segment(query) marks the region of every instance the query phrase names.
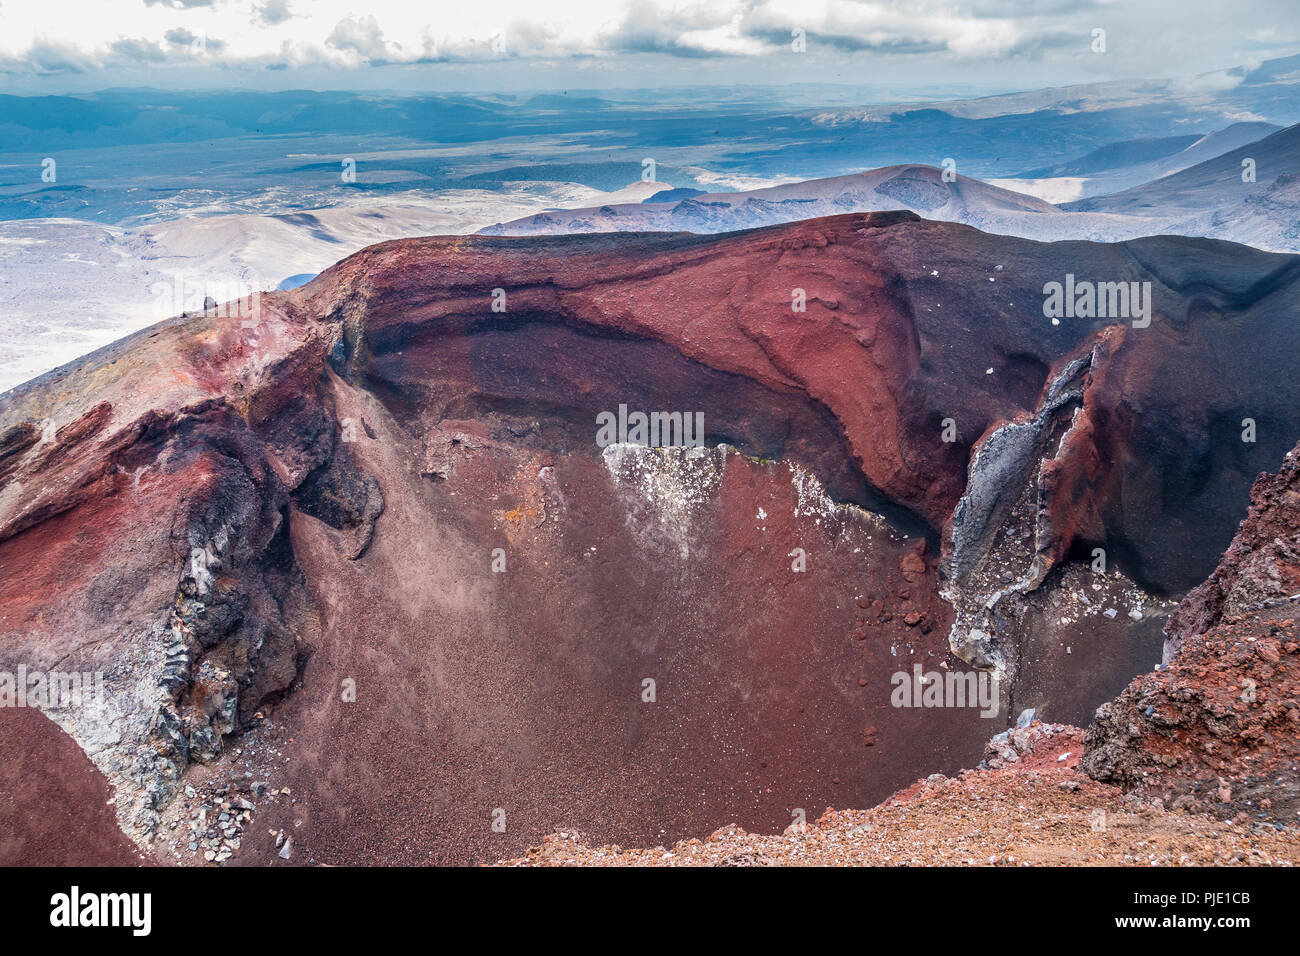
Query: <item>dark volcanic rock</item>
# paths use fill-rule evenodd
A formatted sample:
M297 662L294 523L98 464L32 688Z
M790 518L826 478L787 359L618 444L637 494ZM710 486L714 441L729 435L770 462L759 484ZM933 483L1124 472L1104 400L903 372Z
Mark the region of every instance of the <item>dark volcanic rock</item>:
M163 323L5 395L0 414L0 669L73 663L106 672L107 701L55 717L118 788L119 820L137 837L158 833L191 774L246 771L292 793L262 809L234 861L268 862L277 852L267 830L294 834L293 862L423 862L502 858L563 826L628 844L707 832L720 821L781 830L797 809L870 804L920 775L972 765L1013 706L1078 721L1157 653L1162 595L1202 581L1229 540L1251 482L1300 438L1293 259L1215 242L1161 238L1120 245L1036 244L894 213L844 216L716 237L629 234L538 239L441 238L382 243L345 260L297 291L263 295L256 324L203 316ZM1043 284L1066 276L1152 282L1153 322L1043 318ZM620 407L704 415L705 448L598 447L595 416ZM894 674L969 675L973 664L1002 678L996 717L969 706L893 706ZM1093 546L1109 552L1104 574L1089 567ZM1242 418L1257 421L1257 442L1239 440Z

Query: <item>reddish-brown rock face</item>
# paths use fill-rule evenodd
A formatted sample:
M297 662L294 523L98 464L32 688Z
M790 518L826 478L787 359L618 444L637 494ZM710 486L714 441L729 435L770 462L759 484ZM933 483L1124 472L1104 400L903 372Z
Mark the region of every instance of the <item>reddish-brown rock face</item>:
M1139 677L1114 701L1101 706L1088 733L1085 767L1092 776L1177 805L1190 804L1232 815L1242 812L1293 824L1300 805L1300 633L1295 618L1300 609L1300 450L1290 452L1278 474L1261 476L1252 490L1249 513L1215 573L1183 600L1167 621L1166 665L1160 671Z
M1184 641L1219 625L1231 625L1264 611L1279 608L1285 614L1298 608L1294 603L1300 594L1300 452L1290 451L1276 474L1261 475L1252 487L1249 512L1221 561L1208 580L1191 591L1171 615L1167 628L1168 657L1172 658Z
M601 841L651 842L707 832L723 821L774 831L813 807L869 805L920 775L971 765L1011 711L1035 705L1051 720L1079 721L1159 656L1162 591L1179 592L1203 577L1227 542L1253 476L1276 463L1300 434L1300 383L1284 373L1300 337L1291 297L1295 260L1213 242L1155 239L1118 246L1017 241L900 214L851 215L723 236L627 235L522 239L444 238L382 243L345 260L299 291L263 295L255 322L201 316L164 323L6 395L0 413L0 665L104 671L108 695L94 706L49 712L119 789L119 821L163 860L278 861L270 830L293 835L292 862L422 862L503 858L566 826ZM1152 323L1043 317L1043 285L1067 275L1153 283ZM597 443L597 415L620 408L703 415L705 447L662 450ZM223 776L259 781L254 821L215 847L188 834L191 796ZM930 706L916 672L949 690L999 676L993 706ZM1252 445L1232 431L1244 416L1260 423ZM1108 550L1106 573L1092 570L1092 547Z

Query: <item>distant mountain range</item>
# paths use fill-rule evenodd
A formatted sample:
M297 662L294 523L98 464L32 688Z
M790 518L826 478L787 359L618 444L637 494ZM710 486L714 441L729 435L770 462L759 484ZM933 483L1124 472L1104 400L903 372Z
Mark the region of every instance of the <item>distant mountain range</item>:
M1090 198L1064 205L1063 209L1074 212L1157 217L1170 233L1192 235L1214 235L1276 251L1294 251L1300 242L1300 125L1290 127L1168 176L1107 196Z
M116 89L75 95L31 96L0 95L0 219L45 216L41 203L7 208L7 198L43 188L29 169L47 155L60 158L59 185L109 187L116 177L150 181L150 192L188 188L252 189L271 176L278 185L298 176L313 184L336 175L340 157L357 156L360 170L380 168L417 174L406 182L436 188L497 182L503 174L528 179L530 167L556 167L545 175L608 191L611 175L653 157L662 169L678 163L677 185L717 189L722 183L688 182L687 166L776 180L826 178L861 169L956 158L963 173L980 178L1016 176L1026 170L1045 170L1125 142L1163 142L1173 151L1192 145L1190 139L1236 123L1286 125L1300 122L1300 55L1198 77L1107 82L974 98L877 104L866 87L857 90L870 105L840 106L855 87L826 88L818 95L828 106L808 109L809 94L783 95L778 87L694 89L688 99L638 90L552 94L361 94L353 92ZM129 150L91 164L87 151L142 146L157 160L141 171ZM93 219L104 198L98 194L83 212L71 201L61 214ZM212 163L208 154L233 141L240 154ZM258 155L259 144L279 137L298 140ZM176 148L190 143L203 150L201 159ZM96 221L130 224L110 211ZM1105 191L1137 184L1109 183Z
M702 194L667 202L658 201L549 211L479 230L482 235L527 235L590 232L676 232L718 233L843 213L907 209L934 220L964 222L992 232L1019 234L1034 229L1021 221L1025 218L1059 215L1055 207L1039 199L959 175L947 182L941 169L910 163L850 175L795 183L747 191Z
M1160 178L1215 157L1279 131L1282 127L1266 122L1240 122L1207 134L1131 140L1110 144L1070 161L1020 174L1017 178L1034 179L1077 177L1081 179L1081 198L1112 193Z
M1241 66L1194 76L1163 79L1124 79L987 96L938 104L932 102L823 110L812 113L815 122L839 128L876 122L938 107L951 116L973 120L1040 113L1086 113L1156 107L1184 109L1194 113L1244 116L1250 114L1264 119L1294 110L1294 90L1300 79L1300 54L1265 61L1255 66Z
M929 219L964 223L988 232L1049 241L1072 239L1119 241L1153 234L1176 234L1226 239L1273 251L1300 252L1300 190L1294 170L1300 169L1300 126L1293 126L1117 194L1056 206L1036 197L924 165L899 165L848 175L741 192L703 194L666 203L610 204L580 209L551 210L480 230L483 235L529 235L592 232L684 231L715 234L840 213L907 209ZM1240 124L1197 139L1177 152L1152 161L1138 150L1128 155L1144 160L1132 168L1161 169L1217 151L1259 131L1258 124ZM1255 160L1256 182L1243 182L1243 160Z

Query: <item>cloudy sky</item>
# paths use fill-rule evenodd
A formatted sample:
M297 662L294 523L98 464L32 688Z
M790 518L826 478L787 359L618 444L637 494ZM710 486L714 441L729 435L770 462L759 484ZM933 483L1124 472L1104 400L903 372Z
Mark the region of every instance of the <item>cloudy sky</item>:
M633 88L659 85L806 82L1000 88L1031 88L1118 77L1187 75L1300 52L1300 5L1294 0L903 0L892 2L845 0L470 0L0 0L0 91L55 92L116 87L504 90ZM1095 50L1095 30L1105 30L1105 52Z

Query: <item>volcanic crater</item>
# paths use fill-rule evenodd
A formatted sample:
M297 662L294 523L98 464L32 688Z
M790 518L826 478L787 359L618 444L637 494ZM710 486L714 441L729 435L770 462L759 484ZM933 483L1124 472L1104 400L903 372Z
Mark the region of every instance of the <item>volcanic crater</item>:
M1256 475L1276 469L1300 436L1299 328L1294 307L1300 260L1209 240L1160 237L1117 244L1031 242L896 212L839 216L722 235L659 234L403 239L366 248L295 291L262 294L251 322L213 313L173 318L7 393L0 402L0 669L103 670L109 693L91 706L18 715L0 707L0 736L31 753L77 743L89 758L38 796L51 814L73 817L110 784L123 841L104 852L170 863L473 863L518 856L553 830L578 830L594 843L649 844L701 836L728 822L771 833L826 806L868 807L922 777L972 766L1023 708L1077 725L1161 660L1168 610L1213 571L1245 512ZM1043 317L1043 286L1068 274L1152 284L1152 324ZM999 677L999 709L893 707L894 674L979 670ZM619 407L704 415L700 448L597 444L596 416ZM17 800L5 862L62 852L2 760L0 790ZM235 818L212 837L203 806L238 795Z

